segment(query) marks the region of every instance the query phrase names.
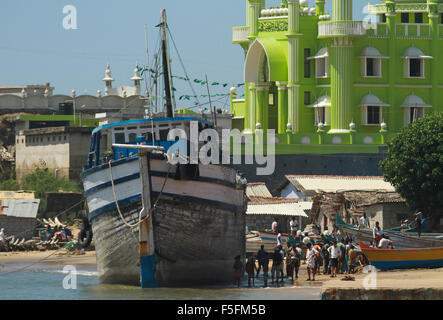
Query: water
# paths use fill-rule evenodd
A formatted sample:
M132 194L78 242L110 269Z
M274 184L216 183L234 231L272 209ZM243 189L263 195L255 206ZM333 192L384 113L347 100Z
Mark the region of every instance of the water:
M253 288L237 288L233 286L221 287L191 288L170 288L142 289L138 287L115 285L105 285L99 284L96 269L92 267L83 267L77 270L77 288L73 290L67 290L63 288L63 281L67 275L63 273L63 267L33 266L31 270L26 270L7 274L3 274L10 270L16 270L20 265L0 268L0 300L130 300L316 300L320 299L320 287L306 287L294 286L288 282L282 287L261 288L262 282L258 280ZM248 285L243 282L242 286Z

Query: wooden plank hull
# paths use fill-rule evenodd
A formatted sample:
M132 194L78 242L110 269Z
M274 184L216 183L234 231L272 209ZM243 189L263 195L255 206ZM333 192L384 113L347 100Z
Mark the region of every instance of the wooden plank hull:
M165 160L153 158L150 162L150 178L152 191L152 203L156 202L158 195L163 192L153 216L154 236L156 256L156 275L160 286L172 286L228 283L232 282L234 256L245 254L245 204L244 188L235 185L235 170L221 166L199 166L199 177L195 179L176 178L177 167L173 166L169 168ZM112 283L136 285L140 282L138 228L128 228L122 221L116 209L110 176L109 166L105 165L83 173L85 194L90 212L89 216L93 229L96 247L99 276L102 283ZM116 196L123 216L132 224L138 222L138 215L141 209L141 183L138 158L116 161L112 166ZM169 177L164 185L168 170Z
M370 262L370 264L381 270L399 269L410 268L436 268L443 267L443 247L433 248L400 249L378 249L369 247L362 242L360 242L360 247Z

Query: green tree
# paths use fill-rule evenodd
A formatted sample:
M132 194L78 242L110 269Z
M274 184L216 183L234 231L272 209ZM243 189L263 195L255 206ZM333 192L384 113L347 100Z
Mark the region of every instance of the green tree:
M381 162L381 167L384 172L385 180L389 182L395 187L397 192L406 200L408 206L412 209L420 209L429 214L435 217L441 214L443 206L443 113L439 112L434 112L406 127L402 130L398 136L388 143L388 155L386 159Z
M0 173L0 190L3 191L16 191L20 189L20 185L14 180L12 176L8 175L1 175Z
M79 185L75 182L64 177L56 177L54 173L47 168L45 163L43 162L37 165L34 172L24 177L21 182L21 189L25 190L34 191L37 198L41 199L40 208L40 212L45 212L46 208L45 197L45 192L57 192L61 191L68 192L77 192L81 191Z

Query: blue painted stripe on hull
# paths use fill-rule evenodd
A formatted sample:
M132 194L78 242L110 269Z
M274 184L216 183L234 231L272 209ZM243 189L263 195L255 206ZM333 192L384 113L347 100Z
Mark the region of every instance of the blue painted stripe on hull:
M81 175L81 179L85 181L86 177L92 174L105 169L109 169L109 165L107 162L106 164L100 165L84 171ZM112 166L113 168L118 166L124 164L135 161L139 160L139 156L135 156L130 158L125 158L115 161L112 162Z
M96 218L102 214L116 210L116 206L115 202L111 202L111 203L93 211L89 213L88 217L90 222L91 222ZM124 207L138 201L141 201L141 194L138 194L118 201L119 207Z
M370 264L375 266L377 269L384 270L394 269L413 268L436 268L443 267L443 259L438 259L437 260L433 260L411 261L371 261Z
M109 181L102 184L96 186L84 192L84 196L87 197L96 192L107 188L112 187L112 183L113 182ZM140 177L140 173L137 173L127 176L114 180L114 185L116 185L127 182L133 180L139 179Z

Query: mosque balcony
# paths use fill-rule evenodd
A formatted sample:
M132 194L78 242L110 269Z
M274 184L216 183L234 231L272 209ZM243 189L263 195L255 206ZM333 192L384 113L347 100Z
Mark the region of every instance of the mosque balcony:
M431 28L429 24L409 23L399 23L397 24L396 25L396 36L399 37L409 37L426 38L430 38L431 36Z
M359 21L335 21L331 22L319 22L318 27L318 37L335 37L356 36L361 36L366 35L366 29L363 22Z
M244 27L233 27L233 38L232 42L235 43L241 43L249 40L248 38L250 34L250 28L246 26Z

